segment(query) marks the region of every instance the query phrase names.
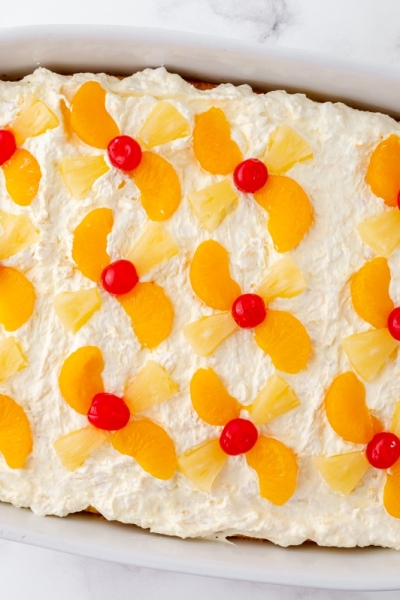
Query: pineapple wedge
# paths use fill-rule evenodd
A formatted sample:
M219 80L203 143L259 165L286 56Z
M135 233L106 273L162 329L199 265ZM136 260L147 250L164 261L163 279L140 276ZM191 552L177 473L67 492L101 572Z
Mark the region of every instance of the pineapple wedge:
M168 101L159 101L153 108L138 133L137 138L140 143L148 149L184 137L189 136L191 132L188 120L178 111L178 109Z
M267 277L259 288L257 292L264 300L267 303L278 297L286 298L290 298L300 294L306 289L307 285L306 281L302 272L290 256L285 256L274 264L270 269Z
M249 412L252 422L257 425L263 425L281 415L300 406L300 402L297 396L290 386L279 376L275 374L268 379L267 383L258 394L252 405L247 408Z
M351 493L363 477L370 465L363 450L353 452L326 457L327 456L318 456L314 458L314 463L323 478L332 490L347 496Z
M213 231L223 219L225 211L237 200L239 196L237 192L233 187L228 178L206 187L199 191L188 194L188 200L195 214L206 231Z
M313 153L311 148L304 138L300 136L297 132L288 125L284 124L275 129L271 136L268 149L264 159L268 169L275 174L279 174L291 168L296 163L313 157Z
M400 244L400 211L396 208L388 210L377 216L367 220L358 225L357 229L363 241L368 245L380 256L388 258Z
M160 403L170 398L178 392L178 385L171 379L166 371L162 366L155 362L150 360L134 379L127 388L124 394L124 399L130 410L131 414L135 413Z
M11 214L0 211L0 261L8 258L24 250L24 249L37 242L39 238L39 234L29 219L24 215L19 215Z
M390 427L390 431L399 437L400 437L400 401L398 401L395 408Z
M56 128L60 123L57 117L48 107L44 102L38 99L35 95L31 94L26 99L17 117L10 127L15 135L17 145L22 145L27 138L37 136L50 129Z
M365 381L370 382L382 366L386 360L398 346L398 342L390 335L388 329L371 330L349 336L342 341L342 346L350 362L357 374L361 376Z
M220 446L219 439L215 439L205 443L198 447L187 452L178 459L178 468L192 483L194 487L203 492L210 493L213 483L225 464L227 459L227 455L223 451Z
M26 367L28 363L19 346L13 338L5 338L0 341L0 381L3 381L9 378Z
M82 327L101 306L101 298L97 287L84 290L80 290L75 292L63 292L55 296L53 301L55 310L58 317L67 330L74 334Z
M128 254L127 259L133 263L140 278L151 270L157 265L167 260L173 256L179 253L179 248L172 236L158 223L150 222L142 235Z
M73 471L82 465L90 455L102 445L107 439L107 435L101 430L91 426L78 430L76 430L57 439L53 445L62 465L68 470Z
M84 197L87 192L91 189L96 180L108 172L109 168L102 154L97 156L90 156L68 157L62 160L60 167L61 174L65 184L71 196L80 199Z
M184 335L196 354L203 356L207 356L211 354L219 344L237 328L237 325L233 319L230 312L224 312L201 318L201 319L187 325L183 328Z

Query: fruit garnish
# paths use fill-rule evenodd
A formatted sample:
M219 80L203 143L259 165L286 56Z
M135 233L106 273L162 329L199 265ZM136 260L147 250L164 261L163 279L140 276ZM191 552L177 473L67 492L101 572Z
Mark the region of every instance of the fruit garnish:
M388 432L379 432L368 442L366 449L366 455L369 462L373 467L380 469L387 469L393 466L400 457L400 439L395 434Z
M142 150L136 140L129 136L125 135L121 135L111 140L107 149L110 162L115 167L125 172L129 172L136 168L140 164L142 156Z
M97 428L109 431L114 431L119 430L126 426L130 419L130 411L127 405L122 398L110 393L106 393L102 392L95 395L90 406L87 416L89 423Z
M169 436L161 427L150 421L144 420L139 421L131 421L127 426L111 435L111 442L114 448L122 454L128 455L134 458L144 470L156 478L164 480L170 479L175 473L177 462L174 445L172 440Z
M383 503L388 514L395 518L400 518L400 461L397 461L386 474L386 482L383 494Z
M396 209L389 210L377 216L367 220L357 226L357 229L364 242L368 245L379 255L388 258L400 244L400 211Z
M24 249L37 242L39 238L39 234L29 219L24 215L19 215L11 214L0 211L0 261L8 258L24 250Z
M383 329L371 330L349 336L342 341L342 346L350 363L353 367L357 374L361 376L365 381L370 382L378 372L384 363L396 349L398 345L397 341L392 337L387 328Z
M400 174L398 166L400 162L400 138L393 134L386 139L379 143L374 150L371 156L366 175L366 181L375 195L383 199L386 204L393 207L397 206L397 200L400 187Z
M389 294L389 289L391 277L386 258L379 257L371 260L363 265L357 272L353 274L350 280L350 290L353 307L356 313L363 319L377 329L386 327L388 322L388 317L394 306Z
M68 157L64 158L60 164L60 169L63 180L71 196L80 199L84 197L92 188L95 181L108 172L109 168L101 154L97 156L90 156Z
M311 353L311 343L309 335L303 325L292 314L282 311L278 311L269 309L265 320L255 328L255 341L262 350L271 357L272 362L277 369L292 374L297 373L306 367L308 361Z
M15 137L11 131L4 129L0 129L0 166L9 160L13 155L17 149Z
M13 268L0 265L0 322L7 331L14 331L21 327L32 315L35 301L35 291L31 282L20 272Z
M257 159L254 158L248 159L242 162L235 168L233 176L234 182L237 188L241 191L247 193L253 193L261 189L266 184L268 177L268 170L264 163Z
M233 456L249 452L256 444L258 437L258 431L251 421L245 419L237 418L228 422L225 426L220 436L220 446L225 453Z
M247 407L251 421L257 425L262 425L267 423L277 417L300 406L300 402L297 396L291 387L279 376L275 374L268 379L267 383L260 391L251 405Z
M104 289L111 294L116 295L121 295L126 294L134 288L139 279L134 265L128 260L121 259L110 264L103 271L101 277L102 284Z
M246 458L248 465L254 469L258 476L261 496L278 506L283 505L294 493L296 487L298 468L296 457L292 450L276 439L270 438L260 435L254 447L246 454Z
M314 457L314 462L317 469L332 491L340 493L347 497L353 491L364 475L370 466L364 451L357 451L331 456L318 456Z
M269 302L278 297L285 298L290 298L300 294L306 289L307 283L302 272L290 256L287 255L273 264L270 268L267 276L257 291L257 294L262 297L265 302Z
M196 321L185 326L183 330L185 336L195 353L201 356L208 356L238 327L235 321L234 321L230 312L222 313L204 317Z
M206 493L209 493L216 478L227 461L228 455L222 450L218 439L214 439L206 442L198 447L187 452L178 458L178 468L192 484L199 490Z
M274 174L279 174L291 168L296 163L313 157L313 153L311 148L304 138L288 125L284 124L276 128L272 133L270 138L268 150L264 159L267 166Z
M59 377L59 385L61 393L65 401L75 410L80 414L87 415L94 396L99 393L104 391L104 387L101 375L104 368L104 363L101 351L96 346L86 346L80 348L74 352L64 361Z
M240 328L254 328L263 322L267 313L264 301L258 294L243 294L234 301L231 312L234 320Z
M138 134L138 139L146 148L150 148L181 138L185 137L190 135L190 127L187 120L178 110L174 105L167 101L159 101L152 109L150 113L144 122Z
M195 116L195 125L193 133L193 142L194 152L201 166L210 173L215 174L227 175L233 172L235 168L242 160L242 154L237 144L231 138L231 130L230 125L223 111L220 108L212 107L207 111Z
M190 279L193 290L202 301L209 307L219 310L231 310L232 305L235 300L241 293L239 285L232 279L230 275L228 254L225 248L217 242L212 240L208 240L199 245L193 257L190 269Z
M30 425L27 417L22 407L9 397L5 395L0 395L0 451L3 455L8 466L13 469L18 469L23 467L33 447L32 435Z
M53 445L60 461L65 468L71 471L75 470L83 464L91 454L107 441L107 437L104 432L92 426L74 431L59 438L55 441Z
M27 138L41 135L49 129L57 128L60 123L58 118L49 108L46 104L34 95L30 94L26 99L17 117L14 121L11 126L12 131L15 136L17 145L22 145Z
M53 301L56 314L66 329L74 334L82 327L101 306L101 297L96 287L84 290L80 290L75 292L63 292L55 296Z
M278 175L269 175L267 182L264 187L255 193L254 197L258 204L266 210L269 215L267 227L276 248L279 252L286 252L297 246L309 229L313 221L313 211L309 200L304 190L299 184L289 177Z
M36 159L31 153L24 149L17 149L9 160L2 167L4 172L6 188L10 196L15 203L20 206L26 206L30 205L37 195L42 174L39 164Z
M193 376L190 385L190 391L192 404L199 417L209 424L217 426L224 426L227 422L239 417L241 406L237 400L230 395L213 369L209 368L197 370Z
M204 229L208 231L213 231L220 223L224 217L228 208L231 207L238 198L238 195L230 183L229 179L222 179L224 180L208 186L196 192L192 192L188 194L187 198L194 212Z
M137 272L140 277L148 273L156 266L167 260L173 256L179 253L179 248L175 241L169 232L162 227L159 223L154 223L150 222L141 236L132 249L128 254L127 259L134 264Z
M76 136L72 128L71 123L71 110L67 105L64 99L61 99L59 104L62 117L63 130L67 140L70 142L73 142L73 138Z
M150 360L136 376L126 389L124 395L124 399L132 414L144 410L169 399L178 392L178 386L171 378L166 371L164 367L155 362Z
M393 309L388 318L387 325L390 334L396 341L400 341L400 307L396 307L398 308Z
M110 258L107 253L107 238L111 231L113 224L113 214L111 209L107 208L97 208L86 215L79 225L75 228L73 243L72 256L82 274L95 282L100 282L102 273L106 266L110 265Z
M169 336L172 328L172 324L174 316L174 311L171 302L161 287L154 283L148 282L140 282L128 293L117 297L127 314L131 320L133 329L141 345L151 349L156 347Z
M152 152L143 152L140 164L131 174L141 194L141 203L149 219L153 221L163 221L168 219L174 214L178 207L181 199L181 188L178 176L172 165L162 157Z
M92 81L88 81L81 86L75 94L72 101L70 121L73 130L83 142L91 146L102 149L106 149L110 141L120 134L119 128L106 109L106 92L99 83Z
M4 381L8 379L12 376L26 367L28 363L19 346L13 338L5 338L0 341L0 381Z
M393 433L399 437L400 437L400 401L398 401L395 408L390 427L389 431Z

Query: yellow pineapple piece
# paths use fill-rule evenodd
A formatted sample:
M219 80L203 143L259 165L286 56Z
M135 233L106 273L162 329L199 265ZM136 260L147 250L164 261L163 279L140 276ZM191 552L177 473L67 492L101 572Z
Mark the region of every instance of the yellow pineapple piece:
M99 448L107 440L107 436L102 430L89 426L79 430L76 430L57 439L53 445L60 461L65 468L71 471L75 470L83 464L89 456Z
M398 343L390 334L387 328L372 330L349 336L342 341L342 346L350 362L354 369L365 381L370 382L374 377L387 359L397 347Z
M30 220L24 215L19 215L11 214L0 211L0 261L8 258L22 251L39 240L39 235Z
M67 330L74 334L89 320L96 310L100 309L101 303L101 297L97 288L90 288L92 289L81 290L74 292L63 292L55 296L53 301L55 310L58 317Z
M183 137L189 136L191 132L189 124L187 120L178 110L174 105L167 101L163 100L158 102L153 108L143 124L137 136L139 142L148 149Z
M179 253L179 248L172 236L163 226L158 223L150 222L141 236L127 256L127 260L131 261L135 267L139 277L143 276L159 264L167 260L173 256Z
M307 285L306 281L302 272L290 256L285 256L272 265L266 278L260 287L257 292L264 300L267 303L278 297L287 298L293 297L301 293L306 289Z
M257 395L253 403L248 409L252 422L257 425L263 425L281 415L300 406L300 402L297 396L291 387L279 376L274 373L268 380L266 384Z
M357 229L364 242L368 245L380 256L388 258L400 244L400 211L396 208L387 211L377 216L367 220L358 225Z
M367 459L364 451L356 451L348 453L331 456L318 456L314 458L314 463L323 478L329 486L334 492L338 492L346 496L350 494L361 480L370 465Z
M108 172L109 168L102 154L97 156L90 156L68 157L63 159L60 165L60 169L65 185L72 197L80 199L84 197L87 192L91 190L96 180Z
M26 99L17 117L11 126L13 132L16 140L17 145L22 145L27 138L37 136L42 134L49 129L57 128L60 123L58 117L50 110L46 104L34 95L30 94Z
M399 437L400 437L400 401L398 401L395 408L390 427L390 431Z
M219 443L219 439L214 439L203 444L198 447L187 452L178 458L178 468L195 487L202 492L209 493L216 478L224 466L228 457L221 448Z
M127 387L124 394L124 399L130 410L131 414L138 412L167 400L173 396L178 392L178 386L168 374L164 367L155 362L150 360Z
M188 196L189 203L204 229L208 231L213 231L220 223L224 217L228 208L237 200L239 196L237 192L233 187L228 178L206 187L196 192L191 192Z
M5 338L0 341L0 382L8 379L13 375L26 367L28 363L19 346L14 338Z
M238 327L233 319L230 312L224 312L215 315L207 316L187 325L183 329L184 335L196 354L203 356L208 356L221 344L223 340L231 334Z
M273 132L270 139L268 150L264 159L269 170L276 174L279 174L290 169L296 163L313 157L312 149L303 137L288 125L285 124L278 127Z

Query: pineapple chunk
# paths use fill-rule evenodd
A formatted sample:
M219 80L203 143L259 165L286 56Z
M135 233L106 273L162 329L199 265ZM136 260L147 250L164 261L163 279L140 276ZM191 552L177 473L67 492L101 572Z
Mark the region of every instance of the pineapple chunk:
M53 444L56 452L63 466L70 471L74 471L84 463L88 457L104 443L107 439L107 435L101 430L91 426L74 431L59 438Z
M226 209L232 205L239 197L237 192L233 187L228 179L224 179L219 182L206 187L199 191L188 194L188 200L195 214L204 228L208 231L213 231L219 224L222 220Z
M3 260L16 254L38 241L39 235L30 220L24 215L17 215L6 213L0 210L0 260Z
M387 211L373 218L369 219L358 225L357 229L363 241L368 245L380 256L388 258L400 244L400 211L396 208Z
M6 380L19 371L25 368L28 364L26 359L22 353L20 347L13 338L6 338L1 340L0 341L0 381Z
M82 290L75 292L62 292L54 297L54 306L56 313L60 320L67 330L74 334L89 320L96 310L100 309L101 303L101 298L97 288L89 288L91 289Z
M267 153L265 156L264 161L271 172L278 174L288 170L296 163L313 157L313 153L311 148L307 142L293 129L289 125L284 124L275 129L271 136Z
M219 439L215 439L205 443L181 456L178 460L178 468L192 483L197 489L203 492L209 493L216 478L224 466L228 456L222 450L219 443Z
M398 346L398 342L390 335L388 329L371 330L349 336L342 341L342 346L350 362L357 374L361 376L365 381L370 382L382 366L386 360Z
M267 383L258 394L253 403L248 409L252 422L257 425L263 425L275 418L301 405L297 396L290 386L279 376L275 374L268 379Z
M325 481L334 492L339 492L347 497L354 489L363 477L370 465L365 455L364 451L356 451L348 453L336 455L328 457L324 456L319 456L314 458L315 465Z
M142 235L128 254L127 259L133 263L139 276L140 277L152 270L155 266L167 260L173 256L179 253L179 248L172 236L158 223L150 222Z
M196 354L203 356L207 356L211 354L219 344L237 328L237 325L233 319L230 312L224 312L202 318L194 322L187 325L183 328L184 335Z
M22 107L20 112L15 120L12 124L11 128L15 136L17 145L22 145L27 138L37 136L48 130L57 127L60 123L57 117L48 107L44 102L38 99L35 95L31 94L26 99Z
M184 137L189 136L191 132L189 124L186 118L168 101L159 101L153 108L138 133L137 138L147 149Z
M400 437L400 400L396 405L394 413L392 419L390 427L390 431L399 437Z
M137 375L127 388L124 394L124 399L130 410L131 414L135 413L167 400L177 393L178 389L178 385L171 379L165 369L160 365L153 361L148 361L144 368Z
M278 297L287 298L293 297L301 293L306 289L307 285L306 281L302 272L290 256L285 256L274 264L271 268L267 277L262 284L257 292L264 300L267 303Z
M97 156L91 156L69 157L63 159L60 166L60 170L65 184L71 196L81 199L92 187L96 180L109 171L109 168L101 154Z

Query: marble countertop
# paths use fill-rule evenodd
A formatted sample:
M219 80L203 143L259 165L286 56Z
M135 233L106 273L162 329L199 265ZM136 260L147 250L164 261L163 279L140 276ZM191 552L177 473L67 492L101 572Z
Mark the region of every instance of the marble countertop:
M274 46L309 50L337 57L382 65L398 65L400 60L400 4L394 0L336 0L332 2L317 0L160 0L116 0L106 3L93 0L70 0L62 2L51 0L21 0L2 4L0 27L39 24L109 24L169 28L183 31L212 34ZM0 587L2 596L8 600L20 600L28 596L30 600L99 600L164 599L169 600L229 598L229 600L271 600L277 598L284 600L394 600L399 598L399 592L336 592L211 579L132 567L69 555L6 541L0 539Z

